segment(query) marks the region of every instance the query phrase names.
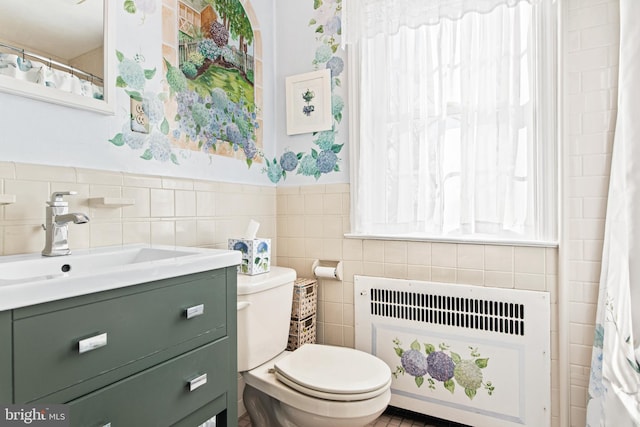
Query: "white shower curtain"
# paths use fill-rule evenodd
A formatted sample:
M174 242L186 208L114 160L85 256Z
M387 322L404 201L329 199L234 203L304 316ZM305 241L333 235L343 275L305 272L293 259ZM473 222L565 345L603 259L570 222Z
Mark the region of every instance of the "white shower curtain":
M620 50L618 96L618 115L614 141L598 304L587 410L587 427L601 426L614 427L640 426L640 24L640 0L620 0Z

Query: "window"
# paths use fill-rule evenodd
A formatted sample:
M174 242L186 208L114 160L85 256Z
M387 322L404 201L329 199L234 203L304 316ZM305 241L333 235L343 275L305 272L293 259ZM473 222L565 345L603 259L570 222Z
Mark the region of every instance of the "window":
M352 149L352 232L356 235L402 238L446 238L489 241L553 242L556 238L556 186L557 174L555 116L555 21L552 1L487 0L482 2L443 1L440 8L422 0L352 0L345 3L345 38L348 45L350 80L350 142ZM472 3L474 10L456 9L458 4ZM492 3L483 10L477 10L477 4Z

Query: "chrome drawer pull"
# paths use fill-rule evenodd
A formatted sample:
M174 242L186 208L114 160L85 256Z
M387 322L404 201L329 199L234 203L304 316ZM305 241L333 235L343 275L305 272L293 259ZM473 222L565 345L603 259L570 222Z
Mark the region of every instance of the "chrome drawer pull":
M186 309L186 318L189 319L199 316L203 314L204 314L204 304L198 304L200 305L193 306Z
M104 333L88 338L79 341L78 345L79 353L80 354L94 350L103 347L107 345L107 333Z
M207 375L206 373L196 377L189 381L189 391L193 391L207 383Z

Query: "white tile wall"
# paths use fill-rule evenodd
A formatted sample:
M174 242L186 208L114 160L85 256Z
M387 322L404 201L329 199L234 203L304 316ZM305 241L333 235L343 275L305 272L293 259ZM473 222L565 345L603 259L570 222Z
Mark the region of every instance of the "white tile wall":
M565 65L567 72L564 77L565 114L565 138L563 142L569 155L566 162L569 166L565 173L568 183L565 205L569 216L567 225L568 237L567 283L560 284L566 286L569 297L569 344L570 406L568 410L571 426L585 426L585 412L599 277L613 134L616 112L619 30L619 2L615 0L570 0L567 8L564 32L565 40ZM559 426L558 411L554 411L554 424Z
M78 191L77 195L68 197L71 212L82 212L88 214L91 220L88 224L70 226L70 245L72 249L135 243L144 243L227 248L227 238L238 236L245 230L250 219L255 219L262 224L258 235L276 240L276 188L151 176L147 176L73 168L0 162L0 189L2 194L16 194L16 203L0 207L0 254L4 255L42 251L44 244L44 232L40 226L45 220L45 204L53 191L69 190ZM102 197L119 197L136 200L134 206L114 207L103 207L92 199Z
M366 240L341 237L343 232L349 232L349 185L316 185L315 186L278 188L277 195L279 264L294 268L300 277L311 277L311 264L321 252L316 248L327 247L327 242L331 242L332 250L323 252L321 259L334 260L342 259L344 267L344 281L320 280L317 329L319 343L348 346L354 346L353 299L353 275L358 274L397 278L407 278L500 287L551 291L554 310L557 303L557 250L545 248L396 241ZM323 231L330 234L320 233L314 224L342 224L340 231L325 227ZM553 344L554 359L557 360L557 345ZM305 227L299 224L304 219ZM557 324L553 332L557 335Z

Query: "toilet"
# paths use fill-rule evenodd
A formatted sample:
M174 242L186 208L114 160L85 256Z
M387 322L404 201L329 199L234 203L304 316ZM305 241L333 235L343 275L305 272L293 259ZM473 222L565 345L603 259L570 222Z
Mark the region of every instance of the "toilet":
M296 273L292 269L272 266L270 272L254 276L238 275L237 293L238 303L238 369L245 382L243 401L254 427L353 427L364 426L377 418L386 408L390 400L391 371L385 362L367 353L349 348L315 344L305 344L294 351L286 351L290 321L293 289Z

